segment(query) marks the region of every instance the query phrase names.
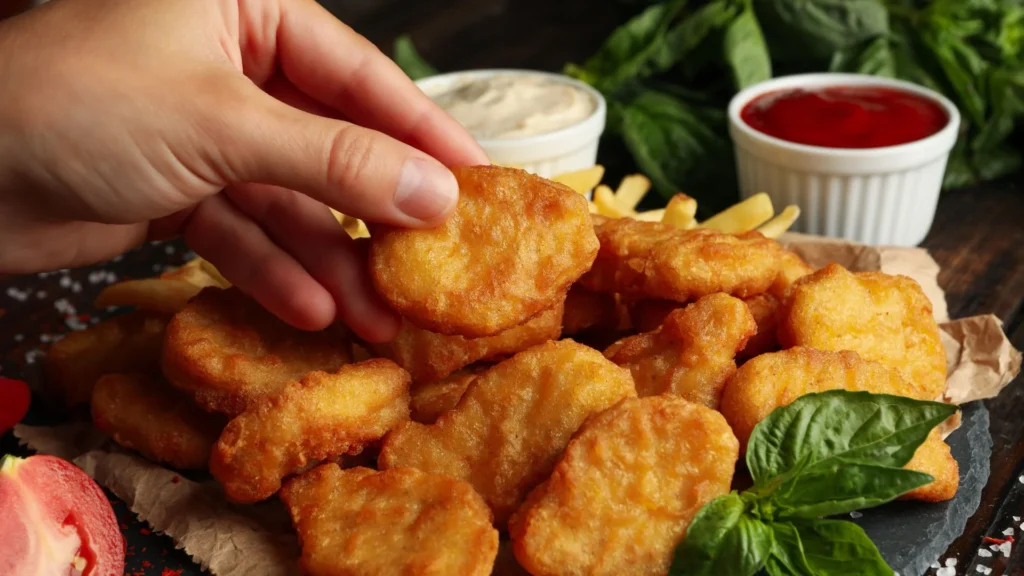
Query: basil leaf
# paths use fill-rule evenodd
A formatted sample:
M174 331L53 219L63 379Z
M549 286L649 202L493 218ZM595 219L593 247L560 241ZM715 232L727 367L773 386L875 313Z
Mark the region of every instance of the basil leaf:
M683 54L673 53L665 39L665 33L676 17L686 5L686 0L674 0L653 5L614 30L599 50L580 67L570 64L565 69L566 73L592 85L606 94L616 91L624 82L641 80L653 74L670 68Z
M421 57L412 42L408 35L402 35L395 40L394 47L394 60L399 67L413 80L435 75L439 72Z
M802 396L787 406L778 408L755 427L748 444L746 461L757 488L765 488L771 480L800 465L810 468L817 465L828 466L827 460L900 468L906 464L931 430L955 412L957 407L937 402L927 402L897 396L836 390Z
M886 34L889 30L888 21L888 10L880 0L755 0L754 7L765 34L772 56L778 61L810 64L827 63L835 52L858 44L870 38Z
M765 571L771 576L816 576L807 563L799 534L794 526L787 522L774 522L769 525L773 535L773 547L770 555L765 564Z
M875 545L859 526L851 522L835 520L794 521L792 525L799 536L804 559L811 573L817 575L857 574L861 576L893 576L894 572L884 561Z
M724 38L724 50L725 58L731 70L736 88L741 90L746 87L771 78L771 62L763 35L749 0L747 0L745 7L738 17L729 25Z
M613 115L621 119L620 129L625 144L642 172L650 178L657 191L667 198L679 191L684 191L695 197L704 210L714 211L735 201L736 193L732 147L727 135L725 114L720 110L694 107L680 99L662 92L645 91Z
M746 504L736 492L717 498L706 504L694 518L687 530L686 536L675 552L669 575L719 576L725 574L732 576L753 576L763 565L772 547L772 533L766 524L746 514Z
M778 488L771 496L776 518L815 518L834 515L877 506L891 501L905 493L934 481L932 476L920 472L883 466L845 463L834 459L830 459L804 470Z

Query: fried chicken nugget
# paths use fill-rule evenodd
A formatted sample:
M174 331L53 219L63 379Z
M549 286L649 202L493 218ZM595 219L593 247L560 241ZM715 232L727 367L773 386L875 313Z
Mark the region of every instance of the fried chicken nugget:
M631 298L669 299L684 302L717 292L723 292L742 298L758 294L767 290L775 280L780 270L779 256L782 250L778 243L755 232L733 235L706 229L682 229L658 222L648 222L623 218L606 221L596 227L600 250L591 270L580 279L581 285L593 291L618 293Z
M272 396L281 391L287 382L297 380L314 370L333 371L350 361L350 344L339 329L333 328L318 332L307 332L287 325L237 289L205 288L194 298L169 323L162 356L163 372L172 385L191 395L199 406L209 411L221 412L231 416L237 415L261 398Z
M784 300L788 293L789 288L800 279L815 272L815 269L805 262L802 257L790 250L783 249L779 255L780 263L780 270L778 276L767 291L780 300Z
M378 462L379 468L414 467L427 472L445 474L469 482L483 497L494 513L496 525L503 525L525 496L528 491L548 476L572 435L588 416L608 408L619 400L636 395L630 373L608 361L597 351L568 339L536 346L492 367L474 380L455 408L442 416L431 426L405 421L385 438Z
M729 492L739 450L738 442L721 413L668 394L660 396L623 400L610 409L587 420L573 438L550 478L532 491L508 524L517 559L533 576L594 575L667 575L676 546L681 542L693 517L707 502Z
M907 382L898 371L880 363L865 360L855 352L847 351L831 352L799 347L761 355L746 362L727 384L722 399L720 410L732 428L744 449L755 426L778 407L787 405L803 395L837 389L912 397L917 397L918 388ZM908 494L903 498L936 501L952 498L958 488L958 465L949 452L949 446L934 432L917 451L907 468L930 474L937 480Z
M521 325L513 327L493 336L478 338L469 338L439 334L417 327L406 320L396 338L390 342L368 345L376 355L393 360L408 371L416 382L435 381L444 378L455 371L478 361L501 359L538 344L559 338L561 329L564 306L560 303L553 308L542 313Z
M282 478L302 470L312 463L336 456L360 453L366 445L381 438L399 423L409 419L409 374L387 359L372 359L361 363L344 366L333 374L318 371L310 373L299 382L290 382L279 395L262 399L228 423L216 444L210 460L210 472L222 484L229 499L239 503L251 503L271 497L280 487Z
M383 298L406 318L421 327L437 333L475 338L493 335L523 323L562 301L570 285L589 269L599 249L585 198L567 187L517 169L494 166L453 168L460 190L458 205L452 216L440 227L429 229L402 229L379 225L372 229L369 263L372 281Z
M777 331L782 315L782 301L771 293L767 292L743 300L751 313L756 325L756 332L748 341L746 345L736 356L741 359L747 359L779 349Z
M44 365L46 392L69 408L88 403L92 397L94 385L102 375L112 373L148 372L158 368L167 320L165 315L137 311L113 317L81 331L72 332L50 346Z
M459 370L440 380L430 382L414 384L412 389L410 407L412 420L424 424L433 424L443 414L453 409L464 394L470 384L485 367L478 368L467 368Z
M638 332L651 332L658 329L670 313L685 306L685 304L674 300L656 299L643 299L630 303L629 308L631 323Z
M574 284L568 292L565 303L565 311L562 321L562 335L574 335L594 330L602 330L615 331L628 329L630 325L627 308L621 304L617 295L613 294L593 292L584 288L578 284Z
M287 482L281 492L281 498L288 508L302 546L301 567L309 576L364 576L368 575L445 576L450 575L485 576L490 575L498 549L499 535L491 523L491 513L481 498L468 484L446 476L429 474L410 468L400 468L379 472L366 468L342 469L335 464L325 464Z
M723 386L736 370L735 356L757 329L748 307L739 299L723 294L713 294L681 309L671 312L658 330L625 338L615 343L605 351L605 356L613 362L630 370L640 397L651 396L669 392L713 409L717 408Z
M853 273L836 264L830 265L798 281L791 289L779 328L779 339L783 347L804 346L822 350L853 350L866 360L872 360L898 369L915 390L905 395L924 400L936 400L945 392L946 360L937 323L934 318L931 304L917 283L910 278L875 272Z
M93 422L97 429L111 435L120 446L137 451L150 460L165 463L179 469L206 469L212 448L226 423L224 416L203 412L188 397L157 377L140 374L106 374L98 380L93 391L91 406Z

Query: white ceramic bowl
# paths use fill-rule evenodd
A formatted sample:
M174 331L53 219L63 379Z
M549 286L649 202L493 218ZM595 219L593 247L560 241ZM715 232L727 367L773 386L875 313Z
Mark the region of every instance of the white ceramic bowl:
M741 194L745 198L759 192L767 192L777 208L794 203L800 207L801 215L793 227L794 231L830 236L873 245L915 246L924 239L932 224L949 153L956 141L960 122L959 112L951 102L940 94L912 83L865 75L824 73L780 77L745 89L732 99L728 110L731 136L734 142ZM902 145L868 149L837 149L791 143L760 132L741 121L741 113L745 105L764 93L787 89L866 85L900 89L933 100L945 109L950 121L940 131L924 139Z
M563 75L537 71L504 69L487 69L449 73L420 79L416 83L428 96L437 94L463 82L478 78L499 75L518 75L541 76L571 85L588 94L596 103L594 112L580 123L545 134L513 139L481 139L477 140L493 163L516 166L546 178L594 166L596 162L599 138L605 127L606 113L606 103L601 94L588 85Z

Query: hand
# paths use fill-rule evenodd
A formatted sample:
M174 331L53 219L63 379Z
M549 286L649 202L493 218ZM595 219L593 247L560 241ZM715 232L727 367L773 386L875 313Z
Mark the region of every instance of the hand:
M447 166L488 163L485 155L465 131L418 90L392 62L368 42L311 0L60 0L0 23L0 260L0 273L23 273L100 262L150 239L182 235L189 246L220 269L226 278L284 320L302 329L320 329L339 319L369 341L389 340L398 331L399 319L377 296L367 278L365 263L326 206L366 220L410 227L434 226L452 211L459 192Z

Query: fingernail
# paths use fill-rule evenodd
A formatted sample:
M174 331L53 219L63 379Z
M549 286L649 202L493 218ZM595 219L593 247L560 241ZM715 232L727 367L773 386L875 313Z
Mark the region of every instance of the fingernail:
M409 217L425 221L433 220L444 214L456 203L458 196L458 184L451 172L446 168L437 162L420 158L410 158L403 166L394 199L395 206Z

